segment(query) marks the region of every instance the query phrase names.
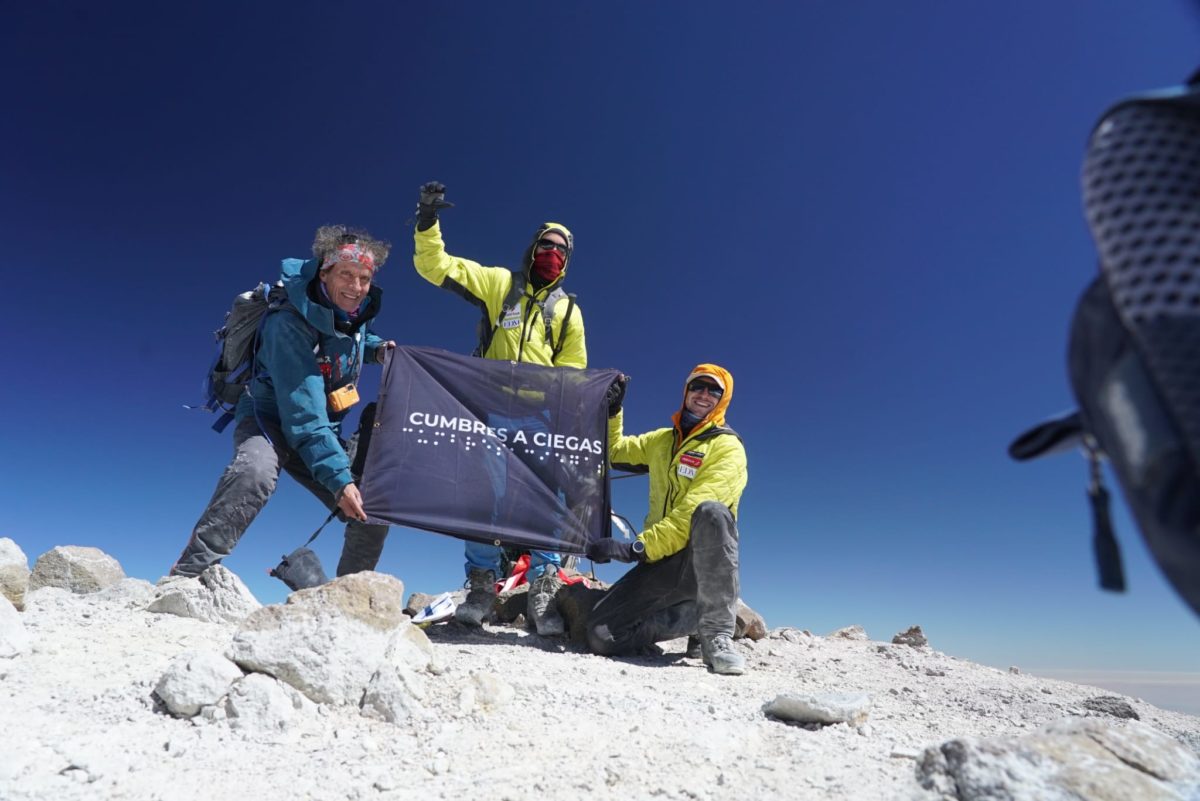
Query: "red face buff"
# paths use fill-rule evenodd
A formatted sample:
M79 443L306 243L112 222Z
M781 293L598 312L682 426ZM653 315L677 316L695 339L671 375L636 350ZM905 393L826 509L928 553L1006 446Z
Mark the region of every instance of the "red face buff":
M348 262L356 263L368 267L373 272L375 268L374 261L370 253L357 244L344 244L328 255L322 264L321 269L325 270L337 263Z
M554 281L561 275L564 264L564 255L555 249L545 250L538 249L534 257L532 272L547 283Z

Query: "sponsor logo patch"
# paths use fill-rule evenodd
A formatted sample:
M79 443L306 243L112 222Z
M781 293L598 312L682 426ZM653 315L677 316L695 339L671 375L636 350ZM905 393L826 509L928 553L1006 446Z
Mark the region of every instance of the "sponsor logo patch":
M696 474L696 467L681 463L678 467L678 475L685 478L694 478Z
M699 467L702 463L704 454L702 452L694 451L684 452L680 459L681 464L687 465L693 467Z
M520 310L519 306L514 306L503 316L500 322L501 328L507 330L515 328L520 325Z

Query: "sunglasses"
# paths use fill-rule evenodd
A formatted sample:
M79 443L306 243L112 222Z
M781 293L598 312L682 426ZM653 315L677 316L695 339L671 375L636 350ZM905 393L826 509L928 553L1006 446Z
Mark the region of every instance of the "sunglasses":
M723 389L716 385L706 381L694 380L687 385L688 392L698 392L705 391L711 396L718 399L722 397L724 393Z
M543 239L537 242L537 247L542 250L548 250L553 249L558 250L561 254L566 255L568 251L567 245Z

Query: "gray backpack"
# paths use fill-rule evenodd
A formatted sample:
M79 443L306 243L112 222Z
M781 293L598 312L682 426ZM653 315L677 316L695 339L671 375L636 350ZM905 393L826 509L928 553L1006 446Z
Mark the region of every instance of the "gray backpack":
M225 317L223 325L215 331L216 353L202 383L205 402L199 406L188 406L211 412L222 412L221 416L212 427L215 431L222 432L234 417L234 408L254 375L254 362L264 322L269 312L288 306L287 294L280 280L271 285L261 283L253 289L237 295Z
M552 349L552 358L557 358L564 344L567 327L577 297L559 287L550 292L545 299L536 302L544 322L546 342ZM485 306L478 328L479 342L472 355L482 357L488 350L501 320L515 308L519 307L520 299L524 292L526 285L524 275L514 274L512 284L496 320L490 320ZM564 297L568 298L568 305L557 340L553 339L551 324L554 316L554 309L558 301Z

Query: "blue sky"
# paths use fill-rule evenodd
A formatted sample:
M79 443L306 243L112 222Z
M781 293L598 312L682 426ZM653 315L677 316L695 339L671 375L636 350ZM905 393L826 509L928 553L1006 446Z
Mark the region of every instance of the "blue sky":
M1187 2L1017 2L999 5L946 3L721 3L399 3L19 4L0 32L4 108L0 232L9 249L3 331L10 346L0 528L33 558L56 544L95 545L118 557L129 574L156 580L178 554L230 454L229 436L210 433L207 416L189 411L211 352L210 336L234 293L277 275L280 258L306 255L316 226L337 221L363 226L396 244L378 279L387 296L377 331L405 343L471 350L475 310L414 274L408 219L423 180L444 180L457 207L442 217L450 251L489 264L513 264L540 220L561 220L577 234L569 284L586 318L591 365L628 372L627 428L642 431L667 422L691 365L711 360L731 369L738 385L728 419L746 441L752 477L741 508L743 595L770 623L825 631L858 622L877 640L918 622L939 650L1001 667L1155 671L1200 671L1196 621L1160 575L1123 508L1115 510L1131 591L1118 597L1096 589L1082 458L1072 455L1024 466L1008 461L1005 446L1023 427L1072 404L1063 366L1069 312L1096 267L1079 200L1078 169L1089 128L1108 104L1134 91L1177 83L1193 70L1200 16ZM324 519L318 504L287 479L228 562L264 601L281 600L286 588L264 573ZM461 543L433 534L394 530L381 565L415 590L437 592L461 583ZM617 508L636 521L646 512L643 479L617 484ZM327 566L336 564L342 535L331 527L316 544Z

